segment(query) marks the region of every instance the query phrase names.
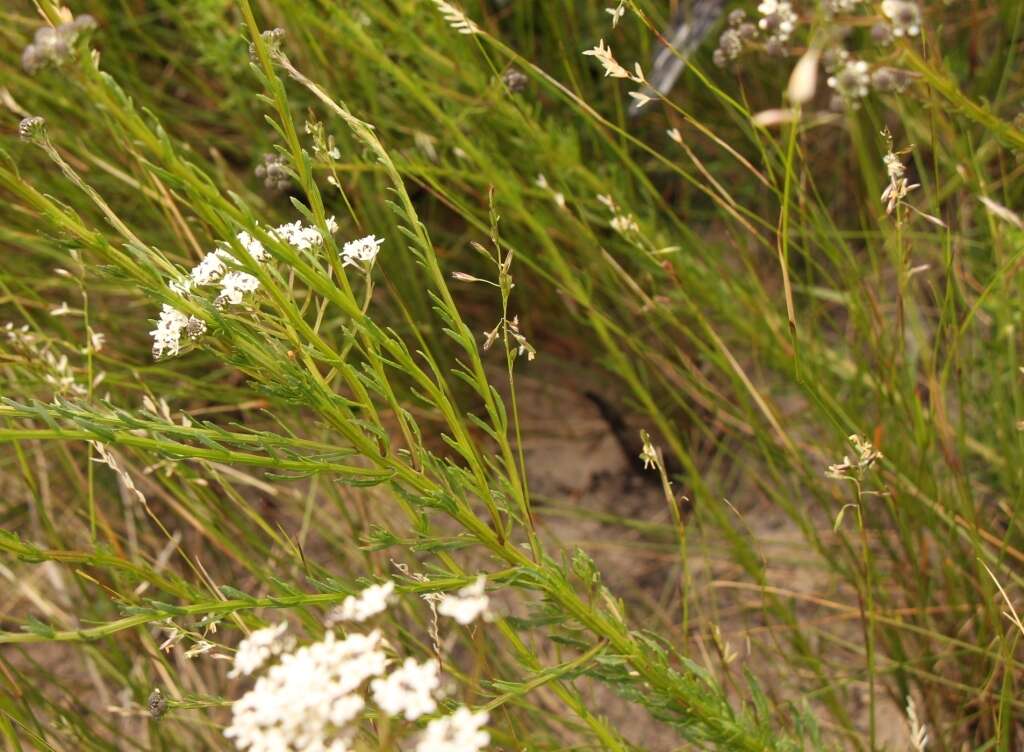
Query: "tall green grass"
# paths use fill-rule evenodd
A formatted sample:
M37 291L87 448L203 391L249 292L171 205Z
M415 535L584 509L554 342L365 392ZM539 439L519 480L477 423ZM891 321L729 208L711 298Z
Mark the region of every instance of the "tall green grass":
M634 1L613 33L603 4L586 2L464 3L480 33L459 35L428 0L79 3L99 24L68 65L27 76L17 59L39 25L63 21L56 6L43 0L2 11L3 140L0 293L4 318L29 330L2 343L2 566L0 730L8 749L222 749L225 706L241 692L212 657L183 657L193 639L234 646L240 633L285 614L311 638L323 634L323 611L372 578L396 577L404 599L390 626L409 654L431 655L417 593L459 589L484 570L505 608L496 623L459 634L447 666L465 703L489 707L495 748L634 748L633 730L610 721L596 684L607 683L683 748L742 750L880 749L882 707L916 706L935 750L1016 750L1022 741L1020 629L1006 617L1021 594L1024 395L1021 366L1019 127L1021 10L1017 3L926 4L924 34L871 53L918 76L909 89L833 116L760 129L751 116L780 105L794 61L750 56L733 72L712 67L710 39L670 95L628 119L629 83L607 78L583 52L605 37L621 63L646 62L670 13L665 3ZM543 529L549 501L531 495L515 384L560 358L588 370L651 434L671 516L619 520L670 551L668 601L608 590L588 553L561 548ZM243 229L262 239L274 260L262 268L233 253L263 283L257 305L223 308L197 297L188 312L207 321L208 333L182 357L152 361L148 332L163 302L181 305L166 284ZM783 581L753 518L769 508L789 520L795 569L811 567L819 593ZM884 212L886 127L908 155L914 209ZM342 228L315 257L269 236L266 228L298 218L322 228L333 214ZM826 477L826 468L853 453L848 436L866 437L884 456L853 483ZM371 276L340 266L340 242L371 233L387 238ZM253 172L267 153L279 154L291 168L292 189L274 195ZM90 442L107 447L147 500L140 504ZM836 22L807 11L808 39L824 45ZM46 118L45 135L19 140L18 123L27 114ZM191 635L169 654L158 649L170 623ZM160 721L144 712L154 686L170 699ZM513 67L529 79L523 91L511 92L501 78ZM615 232L605 195L636 228ZM731 563L728 582L707 563L713 554ZM532 363L518 352L520 332L539 353ZM381 741L369 724L358 743L371 750ZM430 579L403 577L393 560ZM452 281L456 271L494 284Z

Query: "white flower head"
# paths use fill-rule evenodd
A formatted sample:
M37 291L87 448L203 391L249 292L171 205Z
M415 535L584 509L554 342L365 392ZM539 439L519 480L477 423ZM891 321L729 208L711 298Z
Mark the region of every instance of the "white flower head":
M910 0L883 0L881 7L882 13L888 18L892 25L892 33L894 37L917 36L921 31L921 11L918 3Z
M386 610L390 598L394 590L394 582L390 580L382 584L369 586L357 595L351 595L345 598L340 605L327 616L327 624L331 625L341 622L362 622L377 614Z
M233 669L228 673L228 677L246 676L261 667L268 659L289 649L294 643L293 638L280 639L289 626L283 621L276 625L260 629L253 632L239 644L234 660Z
M827 83L843 100L857 106L857 100L864 98L868 95L871 82L869 68L869 64L865 61L850 58L833 76L828 77Z
M205 285L219 280L227 270L221 250L217 250L205 255L201 261L191 270L190 275L191 281L196 285Z
M421 664L411 657L406 659L402 665L385 678L372 680L371 684L374 700L381 710L391 716L403 716L407 720L411 721L436 710L437 704L433 694L440 688L440 679L437 661L430 659Z
M610 223L611 228L622 235L627 235L631 233L640 233L640 228L633 215L617 215L613 217Z
M227 303L237 305L241 303L245 294L256 291L260 286L259 279L249 273L238 271L232 271L225 274L221 281L221 292L216 301L219 306Z
M828 12L833 13L852 13L864 0L827 0L825 7Z
M291 223L278 226L271 231L274 235L298 250L309 250L322 245L324 241L323 235L317 227L310 225L303 225L299 220ZM333 216L326 219L326 228L332 234L338 230L338 224Z
M258 262L263 262L267 259L269 255L261 241L253 237L246 231L242 231L235 236L239 242L251 257Z
M372 265L384 240L373 235L369 235L359 239L345 243L342 250L343 266L362 264Z
M474 583L459 590L457 595L446 594L441 600L437 608L438 614L452 618L460 624L467 625L481 617L487 619L488 613L489 599L485 592L486 580L485 575L480 575Z
M165 355L176 356L180 350L181 335L188 327L189 317L167 304L163 304L156 328L149 332L153 339L152 351L154 358L159 358Z
M757 9L762 17L758 22L758 27L767 34L769 42L775 45L782 45L787 42L795 29L798 21L798 17L792 7L791 3L784 0L762 0Z
M416 747L416 752L477 752L487 746L490 741L490 735L481 728L488 722L488 713L484 711L475 713L464 707L461 707L451 715L435 719L429 723Z
M259 679L253 688L232 705L232 724L225 730L224 736L233 739L237 749L262 750L344 750L354 730L350 725L359 718L365 706L361 688L367 680L384 674L388 661L382 648L381 633L376 630L368 634L354 633L340 641L329 631L323 640L287 653Z

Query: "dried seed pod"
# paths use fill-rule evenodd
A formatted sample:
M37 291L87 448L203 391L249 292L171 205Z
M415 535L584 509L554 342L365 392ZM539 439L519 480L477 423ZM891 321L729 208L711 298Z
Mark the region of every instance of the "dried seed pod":
M149 696L147 703L147 708L150 715L154 720L160 720L167 710L167 702L159 688L155 688Z

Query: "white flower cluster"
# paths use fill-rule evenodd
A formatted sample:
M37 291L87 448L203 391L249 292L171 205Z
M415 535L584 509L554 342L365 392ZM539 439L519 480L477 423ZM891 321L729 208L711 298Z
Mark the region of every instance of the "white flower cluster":
M782 0L762 0L757 9L762 16L758 23L758 28L765 32L767 36L767 44L771 47L781 47L787 42L795 29L799 19L792 7L792 3Z
M175 356L180 352L182 334L187 332L191 339L195 339L206 331L206 323L194 316L188 316L169 305L163 304L160 316L155 329L149 332L153 339L152 351L154 359L158 359L166 355Z
M894 37L916 36L920 33L922 20L920 6L912 0L883 0L881 7L882 12L892 25L892 33Z
M437 611L440 615L452 618L460 624L467 625L479 618L489 619L489 599L485 592L486 580L485 575L480 575L474 583L459 590L456 595L447 594L442 597L437 607Z
M634 217L630 213L625 215L615 215L610 222L611 228L622 235L626 235L640 232L640 228Z
M247 675L264 665L272 656L282 655L232 707L232 721L224 733L238 749L253 752L347 752L370 701L381 715L412 722L437 711L441 688L440 663L434 659L420 662L410 657L394 668L385 651L388 646L379 629L365 634L352 632L342 640L329 631L323 640L291 651L295 642L283 635L287 626L283 623L255 632L240 644L230 676ZM416 744L415 752L478 752L490 742L490 735L483 729L489 715L459 707L452 715L438 717L427 723ZM484 592L484 576L455 595L441 596L439 609L464 625L485 614L489 602ZM395 587L390 581L344 599L339 609L339 618L358 622L385 610Z
M404 716L406 720L412 721L423 715L437 711L437 703L433 696L440 689L440 679L437 661L432 659L421 663L410 657L387 677L373 680L371 686L375 703L387 714L395 717Z
M863 0L826 0L824 6L827 11L834 14L843 13L852 13L862 4Z
M473 712L463 706L451 715L430 722L416 748L416 752L477 752L485 747L490 742L489 734L481 729L487 722L489 715L485 712Z
M303 225L298 221L275 227L270 233L301 251L310 250L322 244L324 239L319 229L310 225ZM326 220L327 230L332 234L338 231L338 226L333 216Z
M279 752L289 750L303 750L307 752L344 752L354 729L351 723L360 717L366 703L360 689L369 678L383 675L388 664L380 632L376 630L368 634L354 633L340 641L329 631L323 640L286 654L259 679L253 688L232 705L232 724L224 732L226 737L233 739L237 748L254 752Z
M390 580L381 585L373 585L366 588L358 595L346 597L342 603L328 614L326 622L329 627L340 622L363 622L373 616L386 610L390 598L394 590L394 583Z
M859 107L859 100L867 96L869 92L871 81L869 65L866 61L848 58L841 68L833 75L827 79L827 83L844 102L855 108Z
M281 640L282 636L287 629L287 622L281 622L274 626L256 630L239 644L234 660L234 666L227 676L232 677L249 675L262 666L270 658L291 648L294 643L290 640Z
M220 247L205 255L191 270L187 278L171 282L169 288L182 297L188 297L197 288L219 283L220 290L214 301L217 306L240 305L246 296L258 290L260 285L259 279L250 273L229 268L237 260L226 247ZM156 328L151 331L154 358L179 355L182 344L182 338L185 334L194 341L207 331L205 322L197 317L184 314L172 306L164 304ZM269 230L269 234L302 251L314 250L323 244L324 237L319 228L296 221ZM236 240L255 263L263 264L271 258L262 242L246 231L236 234ZM358 254L358 260L373 260L382 241L370 236L354 243L362 244L352 251ZM326 228L331 233L337 232L338 225L333 216L326 220ZM370 254L364 246L369 239L374 251Z
M384 240L373 235L369 235L359 239L345 243L342 250L343 266L365 264L367 268L372 265Z

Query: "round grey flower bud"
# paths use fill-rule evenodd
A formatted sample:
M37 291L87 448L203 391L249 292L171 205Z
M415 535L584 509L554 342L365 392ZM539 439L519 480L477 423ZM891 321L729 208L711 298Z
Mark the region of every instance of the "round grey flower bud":
M45 137L45 119L39 116L31 116L25 118L20 122L18 130L19 136L24 140L33 142Z
M502 76L502 81L511 93L520 93L525 89L529 81L528 77L519 70L515 68L509 68Z

